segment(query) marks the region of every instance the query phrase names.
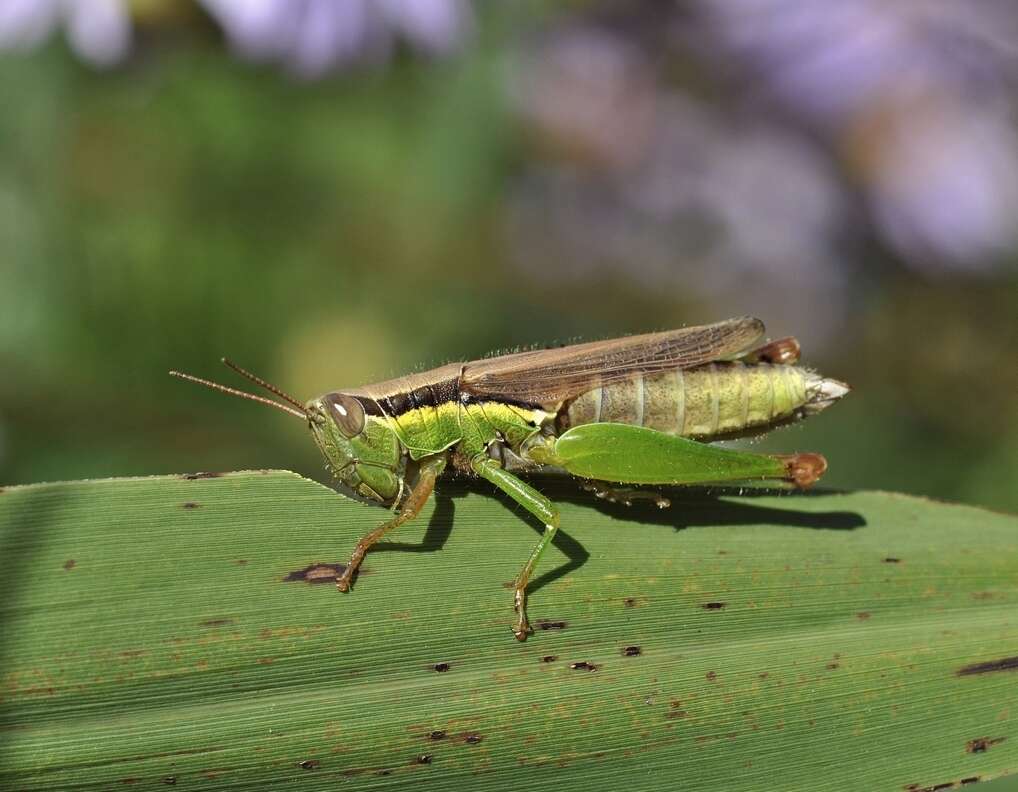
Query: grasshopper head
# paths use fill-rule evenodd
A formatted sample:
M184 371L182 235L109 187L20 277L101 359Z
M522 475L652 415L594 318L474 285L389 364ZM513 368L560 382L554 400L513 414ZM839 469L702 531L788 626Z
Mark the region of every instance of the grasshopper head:
M364 498L390 505L398 501L403 489L401 446L396 435L382 419L367 414L360 398L341 392L332 392L307 402L304 407L314 439L327 461L328 466L343 485Z
M303 404L285 392L223 357L224 364L281 399L281 402L178 371L170 371L171 375L235 396L267 405L307 421L317 444L326 458L328 466L348 492L365 499L392 506L399 502L404 488L404 463L400 442L395 434L382 419L367 414L359 397L339 392L332 392Z

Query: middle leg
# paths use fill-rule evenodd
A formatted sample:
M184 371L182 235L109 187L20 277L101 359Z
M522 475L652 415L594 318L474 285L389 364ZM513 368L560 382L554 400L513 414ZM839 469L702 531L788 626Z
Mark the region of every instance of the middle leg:
M494 460L485 455L474 458L471 463L473 471L493 484L543 522L545 527L543 534L514 582L514 601L517 617L513 632L516 638L522 642L533 631L528 620L526 610L526 590L533 572L545 550L555 537L560 521L558 510L549 499L514 475L506 471Z

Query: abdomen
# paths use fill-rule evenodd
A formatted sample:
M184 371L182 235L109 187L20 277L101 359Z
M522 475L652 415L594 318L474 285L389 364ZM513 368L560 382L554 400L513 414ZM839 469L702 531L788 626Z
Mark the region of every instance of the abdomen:
M821 378L809 371L796 366L761 363L748 365L737 361L710 364L683 371L678 369L648 374L636 374L628 380L597 388L578 397L567 405L563 423L573 426L588 423L611 422L633 424L680 436L703 439L721 435L727 435L783 422L811 403Z

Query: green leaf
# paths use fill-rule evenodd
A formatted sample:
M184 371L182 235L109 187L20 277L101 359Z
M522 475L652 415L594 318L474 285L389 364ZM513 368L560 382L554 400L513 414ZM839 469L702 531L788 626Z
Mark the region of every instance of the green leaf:
M393 543L370 553L352 594L340 595L330 583L331 570L385 514L288 472L245 472L206 477L165 477L13 487L0 492L2 644L0 648L0 788L21 790L171 784L187 789L265 788L285 781L310 787L471 789L894 790L947 789L1018 772L1018 517L886 493L718 496L700 491L675 492L669 511L641 502L628 509L585 497L570 482L542 485L563 506L560 539L542 562L529 610L540 629L525 645L513 640L510 582L538 537L518 509L478 488L446 484L416 523L393 534Z

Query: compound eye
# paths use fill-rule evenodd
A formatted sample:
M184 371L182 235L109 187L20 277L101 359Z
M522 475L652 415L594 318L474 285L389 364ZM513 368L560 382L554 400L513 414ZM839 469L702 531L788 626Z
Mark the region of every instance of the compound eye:
M363 431L365 424L365 415L363 407L357 398L340 393L331 393L322 398L331 417L345 437L352 438L358 435Z

